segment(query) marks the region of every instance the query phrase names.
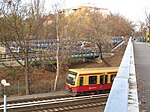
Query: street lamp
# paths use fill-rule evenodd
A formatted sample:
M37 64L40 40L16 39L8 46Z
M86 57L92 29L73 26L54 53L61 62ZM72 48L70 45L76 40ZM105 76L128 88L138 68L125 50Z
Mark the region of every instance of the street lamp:
M6 104L7 106L6 100L7 102L6 95L6 88L5 87L10 86L10 83L7 83L5 79L3 79L2 81L1 79L1 84L4 86L4 112L6 112L7 108L7 107Z

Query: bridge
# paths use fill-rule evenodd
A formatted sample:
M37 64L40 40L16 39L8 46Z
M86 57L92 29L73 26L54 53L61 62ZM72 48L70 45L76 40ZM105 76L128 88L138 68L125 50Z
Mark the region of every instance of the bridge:
M150 44L148 43L144 43L133 41L132 38L130 38L126 49L116 77L114 80L114 82L108 98L104 112L138 112L143 111L141 112L150 111L150 101L150 97L149 93L150 87L150 79L149 75L150 71L149 66L150 68L150 54L149 50L150 48ZM139 83L137 87L137 82ZM139 86L143 85L142 86L142 87Z

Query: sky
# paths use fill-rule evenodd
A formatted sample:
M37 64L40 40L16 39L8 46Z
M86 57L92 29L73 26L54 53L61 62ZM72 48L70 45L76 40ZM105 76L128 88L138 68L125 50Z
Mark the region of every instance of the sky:
M91 5L92 6L94 6L100 8L107 8L110 12L114 13L118 13L125 17L126 18L132 21L137 22L141 21L145 21L146 17L146 12L149 13L150 13L150 0L45 0L45 4L46 8L50 8L53 4L62 4L62 7L67 8L73 8L79 6L83 4L87 4L87 3ZM30 0L22 0L25 1L32 1ZM0 0L1 1L3 0Z
M70 8L79 6L83 4L87 4L87 3L93 6L101 8L106 8L113 13L118 13L122 15L128 19L132 21L138 22L139 21L144 21L146 17L146 13L144 12L150 13L150 0L45 0L46 6L47 7L48 7L53 4L57 3L62 4L62 6L66 8Z

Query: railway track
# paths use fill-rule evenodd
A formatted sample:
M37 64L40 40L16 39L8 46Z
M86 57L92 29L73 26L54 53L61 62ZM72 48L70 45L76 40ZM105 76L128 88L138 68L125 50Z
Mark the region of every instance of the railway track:
M99 106L104 106L108 97L108 94L100 94L96 95L85 96L73 97L68 97L62 98L50 99L44 100L32 101L17 103L8 103L7 106L7 111L10 112L41 112L53 112L68 111L78 109L89 108ZM0 105L0 112L3 112L3 105Z

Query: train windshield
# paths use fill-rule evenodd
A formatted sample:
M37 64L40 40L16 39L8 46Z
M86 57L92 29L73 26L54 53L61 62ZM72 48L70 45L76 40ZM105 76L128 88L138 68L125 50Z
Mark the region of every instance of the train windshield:
M69 71L68 74L66 81L68 84L75 85L75 82L77 74L76 72Z

